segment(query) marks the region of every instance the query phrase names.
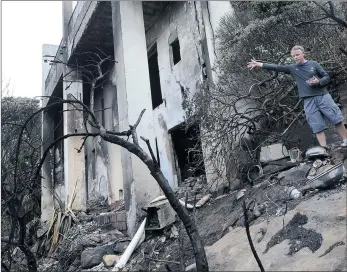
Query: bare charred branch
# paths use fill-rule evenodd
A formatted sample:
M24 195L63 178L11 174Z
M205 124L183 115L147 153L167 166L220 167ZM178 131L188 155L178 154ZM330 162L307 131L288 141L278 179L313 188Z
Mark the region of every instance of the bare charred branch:
M140 136L140 137L146 144L148 148L152 159L155 164L158 164L152 149L150 143L149 139L147 139L142 136Z
M347 22L340 18L335 15L335 9L333 4L332 1L328 1L329 9L325 8L322 4L316 1L313 2L325 13L327 17L333 20L343 27L346 28L347 28Z
M248 218L247 209L246 204L244 199L242 205L244 215L244 219L246 232L249 244L254 257L255 258L260 269L263 272L265 271L258 255L256 251L250 234L250 230Z

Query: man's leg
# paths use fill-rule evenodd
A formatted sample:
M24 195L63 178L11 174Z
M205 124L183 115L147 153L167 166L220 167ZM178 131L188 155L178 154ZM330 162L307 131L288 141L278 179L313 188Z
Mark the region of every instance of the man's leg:
M324 147L327 147L326 141L326 137L324 131L322 131L317 133L316 132L316 136L318 141L320 145L320 146Z
M346 146L347 146L347 131L343 123L344 122L341 122L335 125L336 130L340 136L341 136L343 140L343 144L341 145Z
M329 121L331 123L335 125L336 129L336 130L343 140L343 146L347 146L347 132L344 126L343 122L344 118L342 113L341 111L332 98L330 94L325 94L320 101L319 106L320 110L323 114Z
M327 147L325 134L324 131L327 127L323 116L319 109L318 105L319 101L317 101L317 97L312 97L304 99L304 105L305 115L309 125L311 127L312 131L316 136L319 143L321 147Z

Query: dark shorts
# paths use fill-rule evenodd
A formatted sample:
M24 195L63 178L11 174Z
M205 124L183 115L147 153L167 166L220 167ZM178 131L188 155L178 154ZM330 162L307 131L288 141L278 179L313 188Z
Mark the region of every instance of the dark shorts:
M304 107L306 118L314 134L322 131L327 128L326 121L327 119L331 124L335 125L342 122L344 119L342 112L333 100L330 94L321 95L307 98L304 99Z

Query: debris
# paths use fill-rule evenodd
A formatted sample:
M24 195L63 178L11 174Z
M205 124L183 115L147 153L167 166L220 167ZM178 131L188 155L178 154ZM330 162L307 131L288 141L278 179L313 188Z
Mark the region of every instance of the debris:
M185 271L190 271L196 268L196 263L194 263L190 265L185 268Z
M187 204L182 200L180 199L179 201L181 205L187 208L188 209L193 209L194 208L193 205L192 205L188 203Z
M113 266L119 261L120 257L119 255L104 255L103 258L103 263L105 267L109 267L108 268Z
M124 267L128 261L139 242L142 236L145 231L145 227L147 220L147 218L145 218L139 228L128 246L118 262L112 271L119 271L124 268Z
M299 162L302 160L301 156L302 152L296 147L291 149L290 149L288 153L289 153L290 159L290 160L292 163Z
M301 192L299 191L295 188L293 188L290 192L290 198L292 199L296 199L300 197L301 196Z
M289 169L291 170L284 171L278 174L278 179L281 179L280 184L283 185L290 185L295 184L300 180L306 180L307 173L310 171L311 167L312 166L305 164L303 164L296 167Z
M309 173L308 174L307 178L310 180L314 179L316 176L322 173L326 172L330 169L334 167L334 165L328 164L324 165L323 165L317 168L313 167L311 169Z
M256 180L263 176L264 174L262 167L259 165L254 165L248 170L247 174L247 178L250 183L252 183Z
M253 213L256 218L260 216L261 214L261 213L257 204L258 203L256 203L253 209Z
M166 199L166 196L164 195L162 195L152 200L149 204L156 203L154 202L160 201Z
M323 164L323 162L319 159L318 159L314 161L313 166L314 168L318 168L322 166Z
M172 226L170 236L170 238L178 238L179 236L178 229L174 226Z
M223 198L227 196L227 194L222 194L224 195L221 195L217 197L214 199L215 201Z
M176 221L175 214L175 212L167 199L163 199L154 202L145 207L147 211L147 221L146 230L159 230L165 228L165 227L170 225Z
M244 196L246 189L241 189L237 194L236 199L238 200Z
M209 195L206 195L202 198L196 203L196 208L200 208L202 206L207 203L211 196L211 194L207 194Z
M312 159L319 158L324 158L328 157L328 154L326 149L320 146L316 146L316 147L309 148L306 152L306 158L310 160Z
M198 177L190 177L184 180L177 189L176 193L177 193L179 199L185 199L187 192L188 194L188 202L192 203L196 197L196 199L198 199L202 198L204 196L209 193L210 188L207 183L206 178L204 175L202 175Z
M298 190L302 192L313 189L323 189L328 188L335 185L342 179L344 172L344 167L342 163L339 163L327 171L316 176L315 178L311 180L310 184L306 185Z
M274 144L267 146L261 147L260 156L260 161L261 163L265 163L276 160L284 158L289 156L289 154L286 148L283 144L279 143L275 144Z
M103 256L106 255L117 253L124 253L129 244L130 243L128 239L124 239L115 243L103 246L99 246L85 249L81 254L81 267L84 268L91 268L99 264L103 261Z

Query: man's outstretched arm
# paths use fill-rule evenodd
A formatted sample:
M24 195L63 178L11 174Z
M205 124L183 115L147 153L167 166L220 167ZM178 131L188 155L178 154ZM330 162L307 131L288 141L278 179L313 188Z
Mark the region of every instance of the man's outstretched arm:
M255 60L250 60L252 61L248 62L247 67L252 70L252 69L257 67L269 70L279 71L278 72L290 73L290 69L288 65L279 65L271 63L265 63L259 62Z

